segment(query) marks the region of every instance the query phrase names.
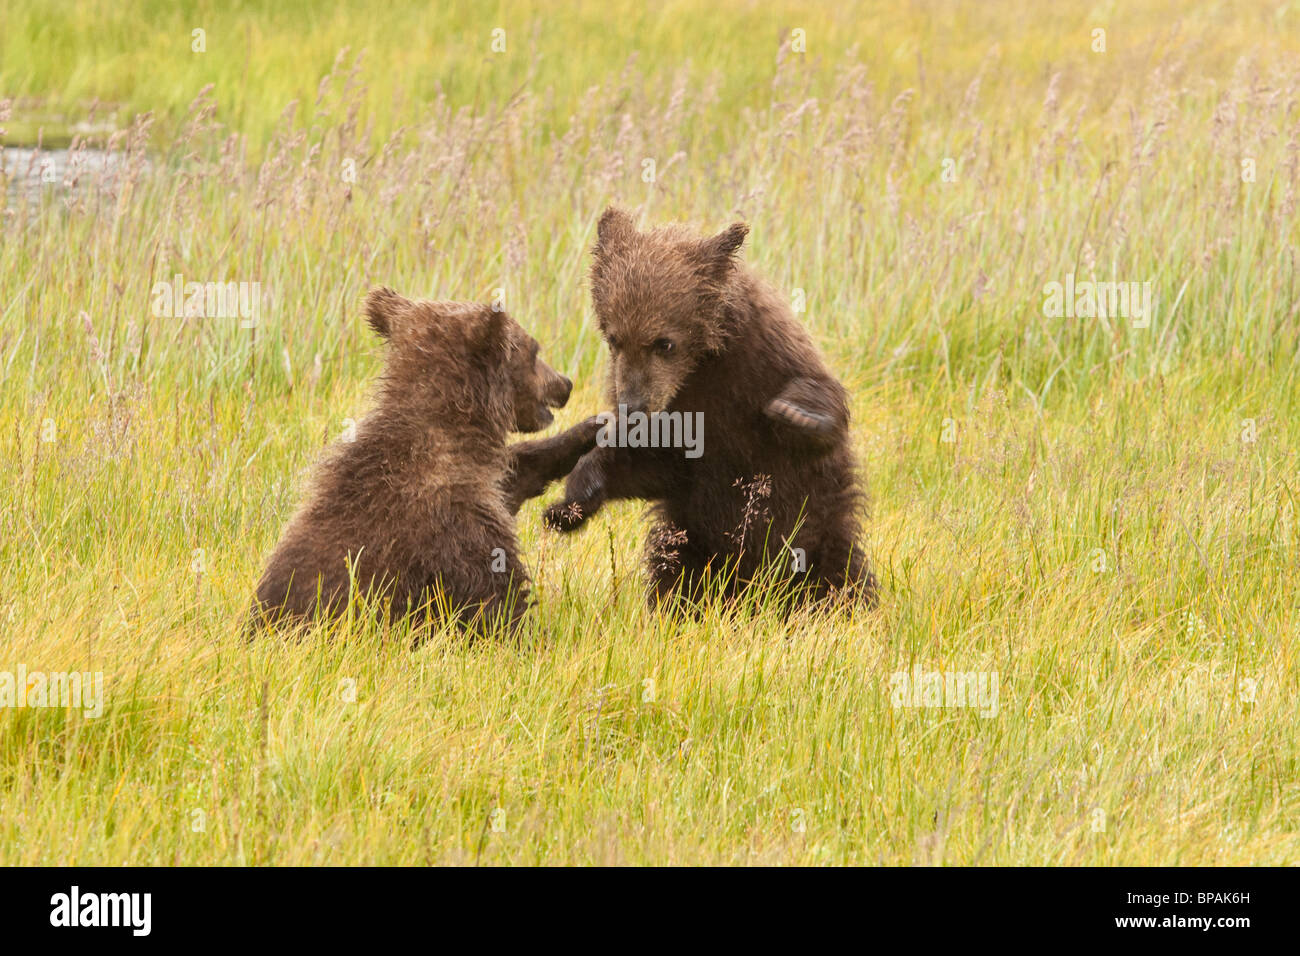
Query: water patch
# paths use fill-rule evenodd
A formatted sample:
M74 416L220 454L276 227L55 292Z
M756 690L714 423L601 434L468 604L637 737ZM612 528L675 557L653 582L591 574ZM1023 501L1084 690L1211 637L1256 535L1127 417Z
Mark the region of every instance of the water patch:
M80 145L74 149L41 149L30 147L5 147L0 150L0 176L3 180L10 200L37 201L44 194L58 194L85 187L112 188L121 177L125 164L125 153Z

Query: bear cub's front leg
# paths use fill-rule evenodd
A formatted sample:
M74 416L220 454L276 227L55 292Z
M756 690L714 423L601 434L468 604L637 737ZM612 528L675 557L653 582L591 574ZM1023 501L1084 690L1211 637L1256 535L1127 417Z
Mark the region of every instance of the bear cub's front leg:
M542 515L545 525L555 531L568 532L578 529L610 499L633 499L656 500L668 496L680 481L680 459L673 459L670 450L600 446L584 455L570 474L566 482L564 499L548 506Z
M602 424L599 417L593 416L559 434L548 438L519 442L508 447L509 459L507 474L503 483L507 506L511 514L517 513L523 502L543 493L551 482L563 478L571 472L582 457L594 447Z

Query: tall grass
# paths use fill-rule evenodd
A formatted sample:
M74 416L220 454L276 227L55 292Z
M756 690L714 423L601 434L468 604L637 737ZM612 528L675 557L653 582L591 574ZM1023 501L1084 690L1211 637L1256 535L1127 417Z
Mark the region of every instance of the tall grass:
M343 11L307 21L293 4L163 12L148 4L8 5L0 62L10 126L107 102L121 128L97 141L122 157L109 175L72 174L32 200L7 190L0 259L0 669L104 671L105 715L32 708L0 712L0 860L7 863L618 862L1203 864L1300 861L1297 741L1297 383L1296 192L1300 179L1296 11L1282 4L1053 6L671 4L658 13L616 0L563 12L535 5ZM541 533L536 501L519 518L539 605L519 644L438 637L412 652L405 632L357 621L290 643L240 640L250 588L316 454L364 409L379 350L356 308L366 288L382 282L414 295L488 300L496 291L578 387L561 425L599 409L602 356L584 281L595 218L614 199L654 221L750 222L749 262L807 307L802 316L853 394L854 436L872 502L866 545L883 579L880 610L782 618L762 602L689 620L652 614L640 599L638 505L611 507L574 539ZM265 297L258 323L152 315L152 287L181 273L187 281L259 282ZM1155 321L1046 317L1043 287L1066 278L1152 282ZM997 673L999 712L894 706L890 678L911 669ZM210 20L207 54L189 54L189 28ZM493 27L507 29L507 53L489 52ZM1107 28L1107 52L1090 51L1095 26ZM806 29L808 53L791 48L791 29Z

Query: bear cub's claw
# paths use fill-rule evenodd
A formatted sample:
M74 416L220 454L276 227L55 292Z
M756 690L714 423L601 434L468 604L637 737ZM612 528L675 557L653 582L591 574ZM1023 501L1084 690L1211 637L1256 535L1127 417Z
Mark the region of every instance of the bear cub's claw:
M545 526L552 530L564 533L573 531L582 526L586 519L582 506L578 502L562 501L550 505L543 511L543 521Z
M831 434L834 430L834 422L830 416L808 410L784 398L775 398L767 405L766 412L769 417L815 435L822 436Z

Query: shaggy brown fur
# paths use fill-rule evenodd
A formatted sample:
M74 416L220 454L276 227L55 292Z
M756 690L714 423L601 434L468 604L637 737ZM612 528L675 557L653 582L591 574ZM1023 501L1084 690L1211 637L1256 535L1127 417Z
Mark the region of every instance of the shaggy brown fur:
M371 327L387 341L385 373L375 409L358 424L354 441L339 442L317 468L312 489L273 552L257 589L256 616L261 622L337 615L348 603L350 582L389 601L390 615L397 617L429 606L487 630L501 621L515 624L526 608L528 576L518 556L513 517L522 501L543 491L550 480L563 477L593 444L598 426L594 418L552 438L505 446L507 431L537 431L554 420L549 408L566 404L572 384L538 359L538 343L505 313L478 304L409 301L388 288L369 293L364 307Z
M738 222L714 237L702 238L676 226L638 232L629 214L611 207L600 219L592 272L593 299L601 330L610 350L609 398L629 411L703 413L703 456L690 460L680 448L596 448L583 457L567 481L565 499L547 508L546 523L562 531L575 529L612 497L653 500L658 521L649 538L647 561L653 601L672 595L696 596L708 575L720 577L724 593L733 595L757 578L788 583L801 598L822 598L834 593L874 601L875 583L858 543L860 494L848 441L849 413L845 390L826 368L807 334L775 291L735 258L749 229Z

